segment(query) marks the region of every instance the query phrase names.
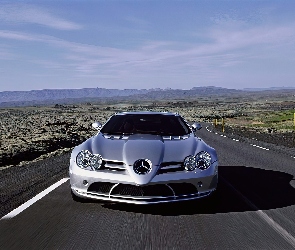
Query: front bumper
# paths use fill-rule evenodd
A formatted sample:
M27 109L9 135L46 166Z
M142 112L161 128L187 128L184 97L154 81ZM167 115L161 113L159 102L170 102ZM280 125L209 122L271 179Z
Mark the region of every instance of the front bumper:
M127 171L122 172L112 171L90 171L81 169L74 164L70 166L70 184L74 195L84 198L95 199L107 201L128 203L137 204L150 204L170 202L189 200L202 198L208 196L216 189L218 181L218 162L214 162L209 169L203 171L199 170L189 172L184 170L171 173L158 174L146 185L137 185L128 173Z

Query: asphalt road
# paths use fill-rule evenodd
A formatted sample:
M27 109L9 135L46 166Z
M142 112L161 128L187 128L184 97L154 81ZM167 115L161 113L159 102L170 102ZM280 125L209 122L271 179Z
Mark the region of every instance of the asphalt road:
M13 218L0 220L0 249L295 249L295 159L282 153L257 147L259 142L255 146L210 132L204 128L198 132L199 136L216 149L219 157L219 191L220 203L215 207L210 207L206 201L177 203L173 204L146 206L115 204L106 204L97 202L79 203L72 201L70 194L69 180ZM49 159L33 166L41 176L42 168L49 176L45 183L39 180L18 192L18 184L13 184L14 192L9 192L10 188L1 187L6 192L1 194L3 203L1 210L2 216L18 205L22 201L30 198L47 186L67 176L68 154L55 159ZM9 187L8 177L14 175L7 171L1 173L1 183L5 183ZM28 173L24 173L19 170L22 174L19 181L19 187L22 180L29 184ZM26 189L32 190L27 194Z

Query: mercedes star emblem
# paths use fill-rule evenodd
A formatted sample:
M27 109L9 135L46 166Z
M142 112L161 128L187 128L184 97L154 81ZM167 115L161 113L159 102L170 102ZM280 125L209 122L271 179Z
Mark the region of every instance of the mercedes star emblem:
M151 171L152 167L152 164L150 160L146 159L140 159L138 160L134 163L133 168L135 173L141 175L147 174Z

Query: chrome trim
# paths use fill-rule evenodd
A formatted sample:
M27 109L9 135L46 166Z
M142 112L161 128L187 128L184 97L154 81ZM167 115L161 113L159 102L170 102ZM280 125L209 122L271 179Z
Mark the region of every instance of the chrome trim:
M103 161L108 162L120 163L125 164L124 162L119 160L115 160L107 159L103 158Z
M107 162L104 166L105 168L114 169L126 170L126 169L125 165L119 165L107 164Z
M176 197L175 193L172 187L171 188L168 184L164 184L172 191L174 198Z
M81 192L77 190L75 190L77 193L83 197L108 201L133 204L155 204L160 203L175 202L189 200L193 200L198 199L209 196L210 194L214 192L214 190L200 193L190 194L191 195L172 196L160 197L162 196L156 197L138 197L138 198L122 196L112 196L111 198L109 194L109 196L101 194L89 192Z
M114 186L110 189L109 193L108 197L109 195L109 199L111 199L111 193L115 187L116 187L121 183L118 183L114 184Z
M170 165L166 166L162 166L161 168L162 170L175 169L182 167L182 165L180 164L176 165L175 163L175 165L172 165L168 166Z

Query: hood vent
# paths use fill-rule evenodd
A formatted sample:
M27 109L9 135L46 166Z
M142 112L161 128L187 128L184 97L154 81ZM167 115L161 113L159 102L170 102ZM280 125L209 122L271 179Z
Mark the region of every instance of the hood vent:
M104 138L114 140L115 139L119 140L118 139L126 140L130 137L126 135L109 135L103 134L103 136Z
M164 141L165 140L184 140L189 138L189 135L186 135L182 136L164 136L162 137Z
M129 135L109 135L103 134L103 137L107 139L116 140L127 140L129 139ZM189 135L184 135L182 136L162 136L163 140L185 140L189 138L191 136Z

